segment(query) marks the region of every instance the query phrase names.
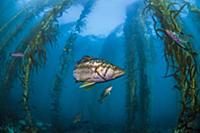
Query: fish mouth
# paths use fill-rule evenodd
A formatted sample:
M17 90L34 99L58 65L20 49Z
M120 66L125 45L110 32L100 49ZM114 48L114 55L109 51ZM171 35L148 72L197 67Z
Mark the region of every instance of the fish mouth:
M123 69L119 74L120 76L121 74L121 76L125 74L125 71Z
M125 71L123 70L121 70L117 72L115 76L115 78L118 78L124 75L125 73Z

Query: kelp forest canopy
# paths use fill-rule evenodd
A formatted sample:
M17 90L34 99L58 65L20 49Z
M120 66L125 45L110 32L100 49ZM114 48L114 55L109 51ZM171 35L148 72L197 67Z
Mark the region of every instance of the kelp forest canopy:
M200 49L199 40L196 34L193 33L194 29L199 33L200 31L200 24L197 22L193 22L193 29L188 26L187 20L200 20L200 1L192 2L188 0L132 0L131 4L126 9L125 19L121 29L123 33L123 43L121 52L124 52L123 59L125 70L125 96L125 122L122 124L126 133L141 132L147 133L151 131L151 115L150 111L151 93L152 88L150 87L151 78L149 70L149 50L154 48L156 41L160 41L163 48L161 52L163 53L166 64L166 68L165 73L162 78L172 78L177 82L173 86L177 91L179 95L179 101L178 105L179 109L177 123L170 132L177 133L187 133L200 132L200 94L199 96L200 76L199 53ZM55 71L52 75L52 86L45 90L50 95L51 113L50 117L52 125L51 130L54 132L62 132L65 128L63 123L61 114L62 110L61 102L61 97L63 93L63 88L71 88L64 85L67 80L66 75L73 76L70 70L75 58L77 45L75 45L85 29L86 29L88 16L92 14L94 9L100 0L86 0L82 1L78 0L34 0L22 8L14 13L5 21L0 22L0 63L1 67L0 72L0 108L2 117L7 114L8 102L11 96L14 86L20 86L21 92L19 106L22 107L24 120L26 124L23 132L37 132L40 130L33 114L32 104L30 98L35 97L32 91L34 87L33 79L42 70L48 66L48 60L56 59L48 54L54 50L58 51L58 65L50 71ZM81 2L83 8L77 20L69 24L63 33L62 23L58 20L66 13L69 13L71 7ZM18 56L22 56L22 58L13 58L12 51L17 52ZM102 38L109 40L113 33ZM95 36L89 41L94 42ZM102 24L106 23L106 20L102 20ZM115 50L115 43L111 45ZM0 11L4 10L0 6ZM83 47L84 43L79 46ZM64 43L61 46L60 42Z

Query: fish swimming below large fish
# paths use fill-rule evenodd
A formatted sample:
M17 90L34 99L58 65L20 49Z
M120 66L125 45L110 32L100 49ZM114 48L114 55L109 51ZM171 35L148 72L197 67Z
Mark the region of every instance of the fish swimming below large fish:
M105 98L111 94L112 86L107 87L109 88L104 89L104 90L101 95L99 99L98 98L98 102L102 104L104 102Z
M85 56L77 63L73 72L73 75L76 81L79 82L83 82L83 83L80 87L82 88L90 86L95 84L96 83L106 82L120 77L126 73L122 69L104 60L93 58L89 56Z

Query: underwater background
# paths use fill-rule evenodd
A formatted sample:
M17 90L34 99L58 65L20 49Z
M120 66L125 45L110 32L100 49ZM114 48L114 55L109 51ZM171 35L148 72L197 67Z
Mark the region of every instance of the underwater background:
M0 133L200 133L200 97L199 92L200 74L199 70L200 30L200 0L194 0L79 0L1 0L0 9L0 128ZM125 71L124 75L116 79L93 85L88 89L80 88L81 83L76 81L73 74L76 65L84 57L88 57L101 60L115 65L121 68ZM97 102L103 92L108 86L112 86L112 90L102 103Z

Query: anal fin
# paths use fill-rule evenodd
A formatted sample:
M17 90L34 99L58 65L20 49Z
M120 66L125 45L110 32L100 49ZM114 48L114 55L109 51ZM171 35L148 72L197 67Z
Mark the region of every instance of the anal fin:
M91 86L95 84L95 82L85 82L79 87L82 88L83 88Z

